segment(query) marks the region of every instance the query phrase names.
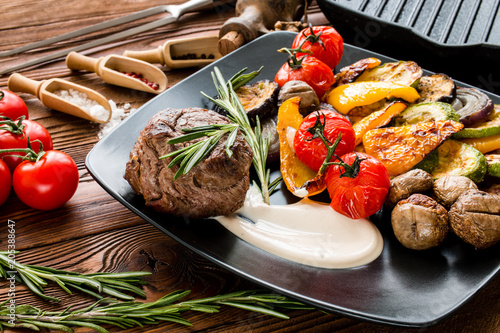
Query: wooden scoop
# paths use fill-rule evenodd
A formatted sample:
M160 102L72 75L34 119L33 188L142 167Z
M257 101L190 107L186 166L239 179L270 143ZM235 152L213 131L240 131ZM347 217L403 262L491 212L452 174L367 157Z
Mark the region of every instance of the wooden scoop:
M25 77L20 74L14 73L9 77L8 84L9 90L29 93L36 96L46 107L85 119L100 123L104 123L108 122L112 114L112 110L110 105L106 98L100 94L88 88L60 79L52 79L40 81L36 81ZM94 115L82 105L78 105L71 103L65 99L55 94L59 91L70 91L71 89L86 94L89 99L95 101L103 107L108 112L102 116L98 116Z
M143 51L125 51L124 56L142 60L151 63L159 63L173 69L178 68L182 68L204 66L222 57L218 49L218 36L210 36L208 37L200 37L186 38L175 40L171 40L166 42L162 45L155 49ZM189 56L195 56L192 58Z
M106 82L112 84L137 90L145 91L151 93L158 94L166 90L168 81L164 72L155 66L144 61L117 55L111 55L103 57L97 59L85 56L75 52L70 52L66 58L66 64L69 69L76 70L84 70L94 72L98 75ZM142 75L143 80L133 76L131 74ZM154 83L158 87L153 87ZM148 82L143 81L144 79Z

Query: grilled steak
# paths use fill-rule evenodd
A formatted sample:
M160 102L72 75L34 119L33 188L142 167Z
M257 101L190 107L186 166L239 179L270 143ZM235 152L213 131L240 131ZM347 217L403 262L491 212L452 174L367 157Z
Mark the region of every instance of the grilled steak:
M203 218L212 216L225 215L232 213L242 206L249 186L249 171L252 161L252 151L240 133L232 148L233 156L229 157L224 150L225 138L221 139L218 144L207 157L187 174L173 180L178 167L167 168L172 158L159 159L159 157L193 143L194 141L172 145L166 143L169 139L183 135L182 129L217 123L230 123L227 118L212 111L200 108L173 109L168 108L161 111L151 118L138 139L131 152L124 177L130 184L135 192L143 196L147 205L159 212L167 213L192 218Z

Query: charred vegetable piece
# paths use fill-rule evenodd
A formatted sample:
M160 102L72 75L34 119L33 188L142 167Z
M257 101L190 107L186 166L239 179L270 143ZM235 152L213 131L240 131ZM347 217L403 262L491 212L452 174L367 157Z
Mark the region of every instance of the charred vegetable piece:
M479 90L474 88L461 88L457 88L456 99L452 103L453 108L454 108L460 116L460 122L464 124L467 127L472 125L484 119L493 109L493 102L486 94Z
M478 249L485 249L499 242L500 240L500 197L480 190L471 189L463 193L453 205L449 212L449 219L450 225L455 234L466 242Z
M348 114L353 107L368 105L384 99L399 98L411 103L415 101L419 98L419 95L414 88L396 83L390 82L366 81L368 82L355 82L339 86L331 91L327 96L327 102L333 106L338 111L344 114Z
M386 108L382 110L374 112L353 125L353 128L355 132L356 138L355 144L356 146L362 143L363 136L367 131L387 125L391 120L394 116L398 114L405 109L407 105L402 102L393 102Z
M433 184L433 180L431 175L427 172L423 170L419 169L413 169L403 174L398 176L391 179L391 185L385 204L389 207L393 207L400 201L406 199L415 193L423 193L427 191L432 188Z
M242 104L250 119L254 119L258 115L260 119L262 119L273 114L276 106L278 93L279 93L279 87L277 83L267 80L261 80L249 85L245 85L239 88L236 92Z
M408 86L413 85L422 76L423 72L422 68L416 63L412 61L401 61L395 62L385 63L372 69L366 70L355 82L366 81L386 81Z
M313 195L321 192L326 189L326 183L323 176L317 177L317 173L308 167L302 162L298 158L293 148L293 141L296 131L299 127L303 119L299 111L300 97L293 97L282 104L278 111L278 117L277 128L280 144L280 170L285 184L290 192L299 197L304 197Z
M261 121L262 135L263 138L270 138L270 144L268 150L267 162L268 164L273 162L279 160L279 156L280 146L279 138L277 130L277 116L270 116L272 117L267 117Z
M439 157L437 149L435 149L429 153L423 160L413 167L413 169L420 169L425 171L429 173L433 173L432 172L437 165L439 160Z
M428 103L421 103L413 105L407 108L402 112L398 115L394 117L393 121L395 126L399 126L415 124L421 122L431 121L435 121L439 120L444 121L448 120L459 121L460 117L456 112L451 106L450 104L441 102L430 102Z
M433 177L436 179L440 178L446 175L457 175L466 177L477 183L481 182L486 174L487 168L486 160L483 154L471 146L455 140L450 139L444 142L438 148L439 160L437 165L432 172Z
M355 81L365 70L375 68L381 64L381 60L374 58L366 58L360 60L353 64L340 69L339 73L335 75L336 82L333 86L335 87L344 84L350 83Z
M498 177L500 177L500 154L486 154L485 156L484 154L487 164L487 174L491 176Z
M441 244L445 238L449 230L448 219L448 213L445 208L429 197L422 194L413 194L408 199L400 201L393 210L391 214L391 223L396 237L402 245L410 249L419 250L426 250L437 246Z
M444 74L440 73L421 77L418 84L416 88L419 93L421 97L418 101L419 103L428 102L438 102L451 103L456 97L456 85L454 81L448 76Z
M478 150L482 153L485 154L495 150L500 149L500 134L496 135L494 135L486 137L480 138L474 138L460 139L460 141L467 144L472 146Z
M433 188L434 196L438 202L448 209L452 206L461 194L470 189L478 189L477 185L470 179L466 177L462 176L452 175L447 175L438 179L433 182Z
M303 81L296 80L292 80L285 83L279 92L278 97L278 107L287 100L293 97L300 97L300 111L303 117L305 116L318 108L320 104L320 101L316 93L312 87Z
M466 127L461 131L452 136L456 139L469 138L479 138L491 136L500 134L500 105L495 105L493 110L481 121L474 124L469 127Z
M363 144L367 153L379 159L385 165L392 176L396 176L408 171L412 168L450 136L463 128L462 124L452 121L438 121L434 122L428 122L405 126L397 127L390 127L371 130L366 133L363 138Z

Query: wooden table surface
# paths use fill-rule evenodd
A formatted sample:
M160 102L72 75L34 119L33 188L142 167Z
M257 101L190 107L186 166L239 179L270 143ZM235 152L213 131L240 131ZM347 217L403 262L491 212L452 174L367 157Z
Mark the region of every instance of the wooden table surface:
M12 194L0 211L0 250L7 250L7 220L15 221L16 248L22 252L16 257L22 262L87 273L101 271L117 272L139 270L153 272L146 279L148 283L144 288L147 294L147 301L155 300L165 294L178 289L193 290L189 298L200 298L238 290L254 288L253 284L209 262L176 242L131 212L115 200L94 181L85 168L84 161L87 154L99 139L100 125L46 108L35 96L19 93L29 108L30 118L44 124L54 139L54 147L71 155L78 165L80 176L79 188L73 198L61 208L50 211L40 211L29 208ZM499 275L469 302L446 320L432 327L416 329L381 326L334 314L328 314L318 311L286 311L290 319L284 320L230 308L222 308L219 314L187 313L186 317L194 324L191 328L171 323L127 330L131 332L199 332L306 332L496 332L500 331ZM15 0L0 0L0 52L161 4L179 3L183 1L107 0ZM216 35L224 22L235 14L231 6L216 11L187 14L176 23L93 49L85 53L93 57L122 53L126 50L143 50L157 47L168 40L188 36ZM154 97L154 95L106 84L93 73L74 73L67 69L62 59L20 71L25 76L37 80L61 78L93 88L122 107L127 103L136 109ZM62 309L71 304L78 306L93 302L89 298L79 295L66 295L54 286L48 287L46 292L62 299L61 305L49 304L34 296L23 287L17 286L16 304L28 303L47 309ZM16 56L0 60L1 69L97 38L137 23L130 23L121 27L45 47ZM162 66L169 79L169 85L173 85L199 69L195 68L172 70ZM329 24L314 1L309 12L309 21L314 25ZM6 298L7 283L3 280L0 285L0 302ZM0 76L0 88L6 90L8 75ZM77 329L79 333L90 329Z

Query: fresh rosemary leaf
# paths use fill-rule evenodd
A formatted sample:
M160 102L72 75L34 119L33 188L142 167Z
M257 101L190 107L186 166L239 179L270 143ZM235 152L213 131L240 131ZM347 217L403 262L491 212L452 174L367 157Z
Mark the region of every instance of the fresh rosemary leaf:
M88 275L68 271L33 265L24 265L7 257L9 253L4 251L0 251L0 266L3 270L7 269L11 270L11 265L16 271L15 278L18 283L23 283L34 293L38 296L46 300L59 302L57 298L45 295L43 287L48 285L48 281L54 282L67 293L71 294L71 288L84 292L96 298L103 298L97 292L112 293L114 297L127 300L135 298L113 289L116 288L132 292L143 297L145 293L136 286L145 284L141 277L152 274L148 272L101 273L88 274ZM2 278L7 278L6 274Z

